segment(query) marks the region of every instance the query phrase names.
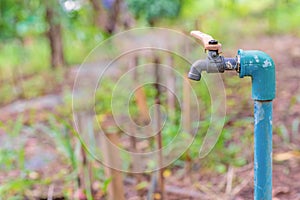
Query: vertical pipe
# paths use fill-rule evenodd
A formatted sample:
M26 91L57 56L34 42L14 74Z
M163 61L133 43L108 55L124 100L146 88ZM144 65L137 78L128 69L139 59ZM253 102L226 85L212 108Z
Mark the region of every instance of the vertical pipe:
M254 122L255 120L254 129L254 200L272 200L272 101L262 101L254 100Z

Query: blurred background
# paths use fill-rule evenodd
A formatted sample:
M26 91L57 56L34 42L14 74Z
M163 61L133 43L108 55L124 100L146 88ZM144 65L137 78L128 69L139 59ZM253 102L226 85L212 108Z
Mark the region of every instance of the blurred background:
M277 87L277 96L274 102L273 138L274 146L273 159L274 163L273 190L274 199L300 199L300 110L300 29L299 25L300 11L300 2L296 0L251 0L203 0L199 1L187 0L54 0L50 1L34 0L0 0L0 199L197 199L253 199L253 102L251 98L251 79L241 79L234 73L222 75L226 91L226 100L227 113L224 127L216 145L209 155L202 159L198 157L199 146L203 138L197 137L191 147L171 165L153 173L136 174L124 173L108 169L95 160L86 152L77 138L72 117L72 90L76 74L80 65L92 49L98 44L116 34L133 28L152 27L171 28L188 35L191 30L200 30L211 35L223 44L223 55L234 57L239 48L246 50L255 49L265 51L274 59L276 65ZM126 139L121 136L118 129L111 121L110 96L104 92L111 93L113 79L108 79L103 86L104 90L96 98L97 119L103 123L107 133L114 133L109 139L125 148L146 149L152 145L166 144L174 136L172 128L161 133L161 137L148 143ZM136 92L135 100L130 104L133 113L138 112L137 116L145 116L144 110L151 101L164 98L160 93L158 87L147 86L141 91ZM210 98L204 83L193 83L203 105L210 105ZM93 125L89 125L86 113L82 113L80 130L94 130ZM210 118L205 116L199 132L207 129ZM177 65L183 61L173 58L166 62ZM154 58L154 63L160 63L162 58ZM173 105L175 112L175 127L177 107ZM132 62L139 62L137 57ZM112 155L117 158L123 155ZM186 72L190 68L187 63ZM130 166L130 162L122 164Z

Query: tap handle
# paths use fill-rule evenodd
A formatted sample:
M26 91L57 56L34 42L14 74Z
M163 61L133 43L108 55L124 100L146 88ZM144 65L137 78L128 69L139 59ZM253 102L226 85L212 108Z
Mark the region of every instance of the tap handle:
M198 39L202 42L203 48L204 46L205 51L207 50L218 51L216 52L221 53L222 47L221 43L220 43L216 40L213 39L212 36L209 35L201 32L199 31L191 31L190 35L191 34L194 37Z

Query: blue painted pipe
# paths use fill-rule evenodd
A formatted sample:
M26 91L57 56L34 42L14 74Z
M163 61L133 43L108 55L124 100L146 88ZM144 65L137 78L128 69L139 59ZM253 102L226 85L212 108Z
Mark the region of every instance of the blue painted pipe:
M272 200L272 101L275 97L276 91L275 65L271 57L265 53L260 51L248 51L238 50L238 70L242 79L245 76L250 76L252 80L252 97L254 100L254 200Z
M254 163L254 197L255 200L272 200L272 101L259 101L255 100L254 103Z

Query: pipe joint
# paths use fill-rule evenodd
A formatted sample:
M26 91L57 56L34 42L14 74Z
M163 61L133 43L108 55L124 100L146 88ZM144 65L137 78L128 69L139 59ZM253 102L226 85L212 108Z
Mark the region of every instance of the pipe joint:
M252 99L260 101L269 101L275 98L276 89L275 72L275 65L271 57L265 53L261 51L254 50L248 51L238 50L238 61L239 75L241 79L245 76L250 76L252 80Z

